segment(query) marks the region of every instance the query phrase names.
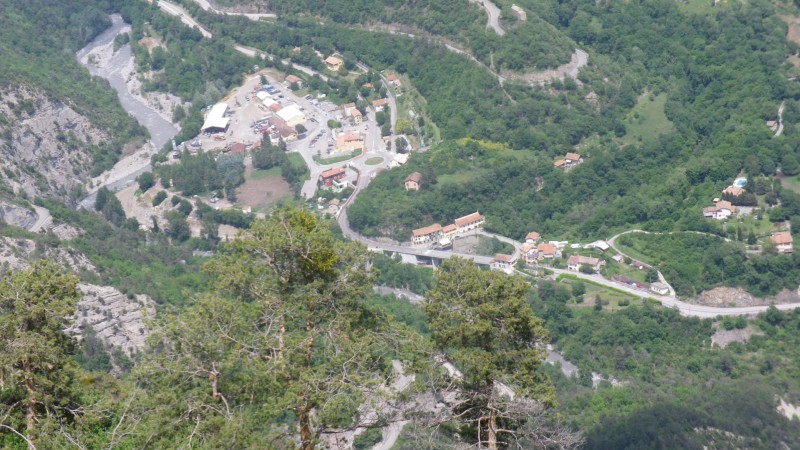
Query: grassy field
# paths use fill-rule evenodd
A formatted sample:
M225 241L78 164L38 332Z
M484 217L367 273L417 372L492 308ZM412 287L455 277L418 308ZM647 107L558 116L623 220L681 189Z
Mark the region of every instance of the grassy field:
M306 171L301 180L307 180L311 177L304 159L300 154L296 153L287 153L287 157L294 167L305 167Z
M639 297L589 283L583 282L586 292L582 297L584 302L578 303L573 299L568 303L569 307L573 308L576 312L583 313L593 312L596 297L599 295L603 305L603 311L616 311L624 308L630 305L639 305L643 304L643 300ZM558 283L569 286L577 281L573 280L563 279ZM623 303L622 307L619 302Z
M667 94L663 93L656 96L649 94L642 95L637 103L624 120L627 132L622 141L626 144L634 144L640 142L649 141L654 139L661 134L666 134L673 131L674 127L672 123L666 116L664 112L664 108L667 98Z
M281 176L281 168L277 166L266 170L255 169L249 174L249 179L256 180L262 180L268 177L273 176Z
M382 163L384 159L381 157L370 157L372 158L368 158L365 162L366 165L376 165Z
M348 155L343 155L330 158L323 158L316 155L313 156L313 160L319 164L323 164L324 165L337 163L347 161L361 155L363 150L357 150Z
M795 192L800 193L800 175L795 175L797 176L785 177L781 178L781 185L783 188L788 189Z

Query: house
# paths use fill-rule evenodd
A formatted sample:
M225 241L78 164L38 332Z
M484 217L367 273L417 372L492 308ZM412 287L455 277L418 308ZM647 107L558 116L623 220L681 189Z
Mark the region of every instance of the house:
M353 152L359 150L365 151L363 136L358 132L349 130L339 134L336 139L336 150L342 152Z
M458 232L458 230L455 224L450 224L442 228L442 233L445 238L452 239Z
M457 228L459 233L463 233L470 230L475 229L483 225L485 221L485 217L478 212L476 212L456 219L454 223Z
M405 178L405 188L407 191L411 190L418 191L420 188L420 183L422 178L422 174L418 172L414 172L410 174Z
M647 266L643 263L639 261L633 261L632 266L637 269L640 270L642 270L646 268Z
M531 265L535 264L538 259L538 251L537 246L531 243L526 243L521 246L521 255L526 264Z
M556 246L550 243L542 243L537 246L538 260L545 259L551 259L556 257L557 250Z
M525 240L525 242L529 244L533 244L540 240L541 236L538 232L530 232L526 235Z
M778 122L773 120L768 120L770 121L766 121L766 125L771 131L775 132L778 130L779 126Z
M285 80L288 84L290 86L295 84L298 88L302 88L303 84L303 80L300 78L294 75L288 75Z
M513 271L514 266L516 262L516 258L512 255L502 254L496 254L494 259L490 265L491 270L500 270L509 273Z
M205 120L201 128L201 133L222 133L226 132L229 124L230 118L225 116L228 110L228 105L224 103L218 103L212 107L206 116Z
M346 175L346 171L344 167L339 167L337 168L330 169L321 173L319 183L320 184L326 187L332 187L334 182L343 179Z
M246 145L242 143L234 143L228 148L228 152L231 154L239 154L244 155L246 150Z
M741 196L744 192L744 189L741 187L733 185L726 187L723 191L722 190L723 195L728 195L733 197L737 197Z
M595 271L599 271L606 263L602 260L597 258L578 255L573 255L568 258L567 265L567 269L575 271L579 271L581 266L587 266Z
M565 167L566 161L563 159L559 159L553 163L554 167L559 168Z
M565 164L565 168L570 168L575 166L583 162L583 160L580 154L574 153L567 153L564 158Z
M735 209L731 203L727 201L723 200L716 200L714 206L709 207L705 207L703 210L704 217L708 218L712 218L718 220L723 220L729 218L735 211Z
M327 57L324 61L324 63L328 69L334 72L339 71L343 64L343 60L335 55L332 55Z
M292 141L297 139L297 132L295 128L287 125L285 122L277 117L270 117L267 121L274 133L278 135L277 138L282 139L285 141Z
M409 158L409 154L405 153L407 154L397 153L399 154L395 154L392 160L389 164L389 168L394 168L399 167L407 163Z
M398 86L401 84L397 75L393 73L387 75L387 79L391 85Z
M623 255L619 254L617 254L611 258L616 262L620 264L624 261L624 259Z
M668 286L666 284L659 282L655 282L650 285L650 291L656 294L661 295L669 295L670 291Z
M773 233L770 238L771 242L775 245L776 250L780 253L793 253L793 239L790 232L785 231L781 232Z
M367 82L362 85L362 87L366 89L370 89L370 90L374 88L374 85L371 83Z
M422 244L439 240L442 234L442 228L440 224L432 224L434 225L413 230L412 233L412 244Z
M278 117L285 122L287 126L294 127L299 124L305 123L307 119L306 118L305 114L301 111L299 106L295 104L287 106L279 110L275 113Z
M515 4L512 4L511 9L519 21L525 21L527 20L527 16L525 11L520 7Z
M375 99L372 103L373 108L374 107L376 112L380 112L384 110L384 108L389 104L388 99L384 98L376 100Z
M356 108L352 108L349 116L355 125L361 124L363 119L363 116L360 110Z

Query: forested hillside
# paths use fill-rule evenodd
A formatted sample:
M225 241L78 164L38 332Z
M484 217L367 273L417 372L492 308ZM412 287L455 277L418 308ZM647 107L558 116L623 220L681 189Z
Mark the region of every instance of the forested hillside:
M175 0L213 34L208 38L146 0L0 1L0 143L4 197L45 208L54 223L39 234L0 222L0 447L12 449L89 448L192 448L361 449L389 441L394 449L611 449L800 448L800 428L788 412L800 402L800 310L783 312L764 303L764 314L709 318L685 317L640 294L599 284L584 274L511 276L453 257L433 270L403 263L399 254L372 253L340 225L342 216L361 234L407 241L411 229L478 211L486 215L486 228L519 241L533 229L550 239L593 240L635 227L664 232L622 234L614 244L661 271L680 296L690 297L723 284L760 296L796 291L800 278L800 256L778 254L768 239L776 224L800 233L800 162L800 88L787 59L795 50L781 16L800 15L796 5L753 0L745 3L650 0L627 2L514 0L528 12L524 22L511 13L511 0L498 0L503 37L488 26L481 2L434 0L408 1L219 0L221 6L252 6L279 16L265 21L204 11L195 0ZM257 70L302 76L309 94L326 94L329 101L366 103L387 93L380 76L399 74L403 85L395 94L419 97L419 121L434 122L443 143L413 153L406 165L379 173L337 219L323 212L322 201L292 198L261 216L194 197L223 189L230 198L245 177L245 156L201 151L156 155L151 170L127 181L129 200L158 207L163 216L126 217L122 196L104 185L84 210L72 207L89 177L106 169L147 134L120 106L113 91L75 62L75 52L109 25L108 14L119 13L132 28L113 45L130 44L146 91L170 92L192 106L172 111L184 128L177 141L193 139L203 119L201 108L216 102ZM755 207L746 221L723 223L703 218L702 208L737 176L747 176L747 194L733 201ZM297 190L306 171L283 142L250 153L256 169L279 169ZM589 63L575 76L534 85L497 76L560 66L576 48L588 51ZM138 314L142 319L124 332L136 337L137 346L113 345L88 323L111 323L103 336L122 333L118 318ZM80 290L86 283L112 293L122 306L112 309L96 288L88 308ZM335 73L325 68L317 53L342 55L345 69ZM567 171L552 164L568 152L579 152L585 161ZM276 55L273 61L242 55L238 44ZM403 181L412 172L422 173L420 191L405 191ZM288 67L280 58L314 68L330 80ZM764 124L775 119L782 104L781 134ZM56 173L77 187L49 185ZM47 154L40 153L42 139L54 141ZM642 280L657 273L630 268Z
M124 145L132 140L145 138L147 132L124 112L118 102L115 92L89 76L74 57L74 53L111 25L106 12L98 2L87 0L56 2L37 0L21 2L10 0L1 0L0 5L0 53L4 61L0 68L0 92L7 93L27 91L35 98L42 91L48 100L65 104L90 121L93 126L108 134L108 138L99 142L80 142L81 151L89 153L93 167L83 167L82 170L92 169L94 176L117 162ZM40 101L13 105L18 111L17 117L0 117L1 143L12 148L14 120L36 116ZM61 140L65 142L69 139L64 136Z
M671 1L599 5L575 4L567 20L560 18L565 30L594 53L600 67L623 68L625 74L607 82L581 74L580 79L586 82L578 92L585 93L590 87L600 95L601 115L574 97L575 87L565 86L554 93L535 90L533 96L551 96L571 106L546 118L557 123L560 133L576 130L571 140L528 140L542 134L517 129L536 115L522 113L511 127L489 125L484 129L472 124L460 133L506 143L542 161L539 165L484 167L492 172L481 181L482 173L461 176L458 182L433 186L418 195L439 197L431 202L420 201L413 195L405 195L394 174L385 174L368 188L369 194L360 197L355 207L369 209L368 202L393 205L374 222L356 224L361 231L387 232L392 221L408 210L418 214L422 225L427 214L438 220L450 220L443 213L432 213L445 204L464 204L464 198L471 198L469 210L480 209L503 219L488 222L490 228L517 238L534 229L561 236L608 236L610 231L634 224L645 224L654 229L712 229L699 212L701 206L715 196L742 170L749 156L748 176L773 175L784 159L795 157L799 135L790 122L780 139L774 139L763 121L775 117L782 100L794 112L800 85L787 79L786 58L793 48L785 39L785 26L768 3L760 2L721 10L713 15L703 16L684 13ZM607 89L617 86L616 104L630 107L641 92L640 102L652 101L650 94L664 92L667 96L665 115L674 125L675 131L646 141L625 143L626 128L617 109L605 109ZM570 150L586 155L586 162L565 175L548 164ZM428 165L430 155L420 155L410 166L418 168ZM462 112L454 108L455 114L441 123L446 130ZM504 112L529 104L517 96L518 102ZM541 190L531 182L539 177L545 179ZM439 175L450 174L454 169L438 167ZM493 130L508 130L501 138L494 138ZM507 89L512 95L528 91ZM523 132L529 139L516 139ZM538 128L547 133L548 125Z

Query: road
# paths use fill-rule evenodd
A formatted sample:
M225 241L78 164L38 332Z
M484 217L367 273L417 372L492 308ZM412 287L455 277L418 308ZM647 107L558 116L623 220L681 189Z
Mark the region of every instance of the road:
M785 106L785 102L782 102L778 110L778 128L776 131L774 136L777 137L781 136L782 133L784 128L783 119L783 114Z
M193 0L199 4L202 9L206 11L212 11L216 13L227 15L234 15L243 16L255 21L256 21L262 18L277 18L277 15L270 13L239 13L222 11L217 9L207 0Z
M35 223L28 227L28 231L36 233L41 231L45 227L52 223L52 217L49 211L45 208L38 206L33 205L33 207L37 214L37 219Z
M182 22L190 27L195 28L206 38L211 38L212 36L211 32L204 28L187 12L180 6L169 2L165 0L158 0L158 5L161 9L170 14L179 18ZM150 0L151 4L152 0Z
M501 26L499 22L500 14L500 10L495 4L488 0L471 0L472 2L480 4L486 11L488 16L487 23L487 28L492 28L499 36L503 36L505 34L505 30Z

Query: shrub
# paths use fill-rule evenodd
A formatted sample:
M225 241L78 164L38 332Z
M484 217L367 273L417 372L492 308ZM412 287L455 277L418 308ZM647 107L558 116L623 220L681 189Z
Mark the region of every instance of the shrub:
M155 207L159 205L167 198L167 193L163 190L158 192L155 196L152 201L152 205Z

